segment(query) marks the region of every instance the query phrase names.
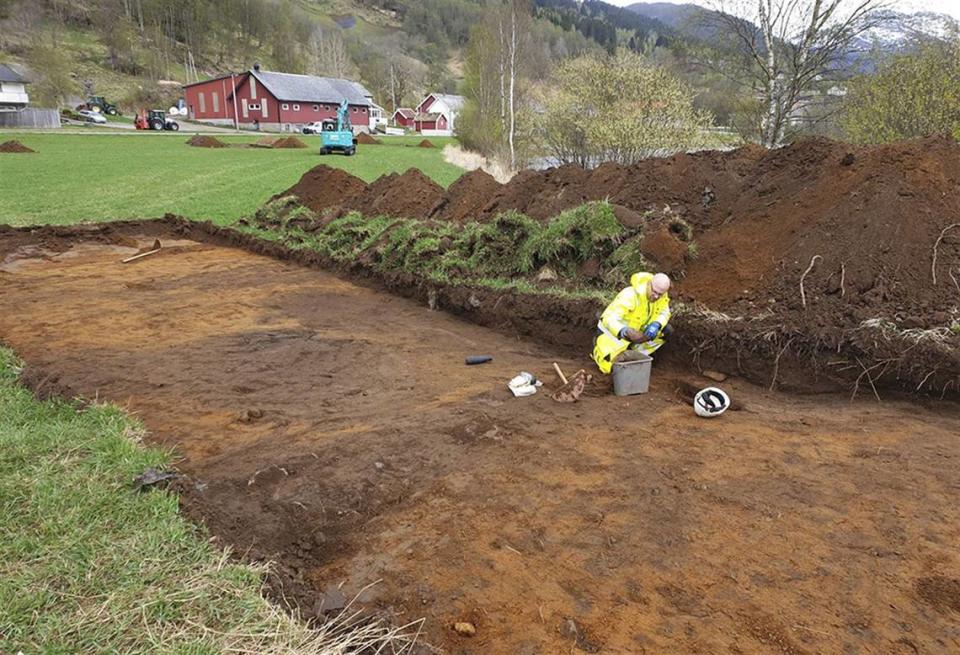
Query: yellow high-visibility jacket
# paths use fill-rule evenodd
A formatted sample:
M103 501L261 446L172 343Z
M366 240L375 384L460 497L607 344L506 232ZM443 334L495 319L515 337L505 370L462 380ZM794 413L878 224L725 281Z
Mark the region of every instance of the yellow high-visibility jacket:
M646 291L653 277L653 273L639 272L631 277L631 286L622 290L604 311L598 324L599 331L592 357L602 373L609 374L612 367L613 360L632 345L630 341L619 337L623 329L628 327L642 332L651 322L660 322L661 330L668 324L671 314L668 294L664 294L657 300L652 302L648 299ZM640 344L634 344L635 348L650 354L663 344L663 339L658 335L656 339Z

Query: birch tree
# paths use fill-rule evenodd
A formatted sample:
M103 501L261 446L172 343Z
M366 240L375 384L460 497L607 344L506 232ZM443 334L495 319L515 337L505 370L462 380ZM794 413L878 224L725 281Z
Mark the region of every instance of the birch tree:
M471 31L467 60L467 82L468 106L465 112L467 119L460 123L473 133L467 135L468 142L474 139L478 142L488 143L490 134L498 134L504 157L511 169L515 169L518 162L518 120L523 104L525 75L531 43L532 17L528 0L503 0L488 13L488 19Z
M317 26L312 32L308 46L310 55L310 62L311 72L320 75L341 78L348 77L354 68L342 36L336 31L323 29Z
M702 20L727 42L719 58L710 61L711 65L746 88L760 103L758 133L761 144L769 148L781 145L791 124L815 99L818 84L835 77L842 67L846 56L856 47L857 40L886 19L886 0L712 0L712 12L704 12Z

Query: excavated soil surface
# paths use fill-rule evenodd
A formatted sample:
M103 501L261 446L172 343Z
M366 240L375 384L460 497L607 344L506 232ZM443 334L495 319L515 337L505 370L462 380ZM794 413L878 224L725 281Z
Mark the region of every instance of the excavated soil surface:
M956 404L855 401L836 396L806 397L769 393L735 378L721 384L743 408L711 421L696 418L685 400L688 387L714 383L659 365L649 395L618 399L602 383L591 386L578 404L557 404L548 397L557 384L551 361L570 373L590 363L509 331L512 299L463 294L458 309L499 326L497 332L327 273L206 240L199 229L162 223L0 232L0 337L27 361L24 379L37 390L115 401L142 419L153 443L176 448L191 481L183 487L183 509L240 553L277 560L277 590L310 614L322 607L323 593L341 586L348 599L366 587L358 604L401 621L426 616L426 639L449 653L501 655L570 653L946 653L960 650L960 446ZM543 377L544 389L532 398L513 399L505 382L522 369ZM161 238L163 252L124 266L119 260ZM450 626L468 620L478 628L473 638L459 637ZM492 364L463 366L469 354L493 354ZM526 309L559 323L546 304ZM583 329L581 353L587 352L590 333Z
M35 153L35 151L16 140L9 140L0 144L0 153Z
M197 135L190 138L187 142L187 144L194 147L215 148L225 148L229 145L214 137Z
M424 140L423 140L417 144L417 147L424 148L435 148L434 144L425 138Z

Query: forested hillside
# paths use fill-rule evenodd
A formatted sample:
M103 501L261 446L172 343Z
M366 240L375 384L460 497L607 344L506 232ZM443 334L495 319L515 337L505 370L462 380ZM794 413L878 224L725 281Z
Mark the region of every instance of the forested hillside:
M385 106L410 102L426 89L455 92L462 78L462 50L488 2L481 0L0 0L0 60L26 66L34 83L32 90L36 100L50 105L89 93L105 94L129 106L170 99L178 93L177 85L162 82L190 82L227 70L242 70L257 62L272 70L359 78ZM578 31L574 25L544 18L537 18L532 26L539 48L530 53L532 69L547 72L551 61L596 47L596 33Z

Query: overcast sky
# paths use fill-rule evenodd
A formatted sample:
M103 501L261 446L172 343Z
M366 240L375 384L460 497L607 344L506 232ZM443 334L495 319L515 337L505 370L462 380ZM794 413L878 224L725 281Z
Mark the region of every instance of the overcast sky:
M912 11L923 10L939 12L951 15L960 20L960 0L891 0L891 4L897 9L903 11ZM639 0L604 0L607 2L615 5L624 6L633 4ZM694 4L699 4L705 6L711 5L707 0L692 0ZM683 2L675 2L675 4L683 4Z

